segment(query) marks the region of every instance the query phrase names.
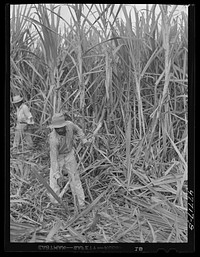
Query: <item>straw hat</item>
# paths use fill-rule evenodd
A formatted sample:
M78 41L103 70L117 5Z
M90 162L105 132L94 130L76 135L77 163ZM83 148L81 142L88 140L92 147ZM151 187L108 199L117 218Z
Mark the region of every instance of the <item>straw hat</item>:
M13 102L14 104L22 101L24 99L19 95L17 95L13 97Z
M63 114L61 113L55 113L53 117L52 118L52 124L48 127L53 128L60 128L65 126L67 122L66 121Z

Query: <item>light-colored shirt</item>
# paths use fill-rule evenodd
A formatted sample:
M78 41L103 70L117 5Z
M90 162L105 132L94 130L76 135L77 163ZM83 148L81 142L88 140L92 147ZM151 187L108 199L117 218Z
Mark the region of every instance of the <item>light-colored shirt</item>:
M20 123L34 124L32 115L30 111L29 110L28 106L26 104L22 104L18 109L17 107L17 122Z
M66 154L72 151L73 147L73 143L74 137L76 134L84 143L84 140L86 140L85 136L81 128L70 121L66 121L66 135L64 136L59 135L53 128L53 130L49 135L50 152L51 166L54 172L58 171L58 156L62 154Z

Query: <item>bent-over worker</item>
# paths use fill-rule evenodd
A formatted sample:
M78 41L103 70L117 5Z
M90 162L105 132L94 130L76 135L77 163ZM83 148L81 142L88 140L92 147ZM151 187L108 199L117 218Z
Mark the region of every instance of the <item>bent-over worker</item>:
M52 123L49 127L53 129L49 136L51 165L50 170L50 186L58 196L60 193L60 187L58 184L58 179L63 177L63 175L69 175L69 180L72 193L75 200L75 196L77 196L79 205L80 207L84 207L85 203L85 197L81 182L77 168L77 164L75 155L73 147L73 139L75 134L77 134L84 144L88 142L82 130L76 125L72 121L66 120L62 113L56 113L52 118ZM50 194L50 199L52 203L57 202ZM62 171L63 167L65 169Z

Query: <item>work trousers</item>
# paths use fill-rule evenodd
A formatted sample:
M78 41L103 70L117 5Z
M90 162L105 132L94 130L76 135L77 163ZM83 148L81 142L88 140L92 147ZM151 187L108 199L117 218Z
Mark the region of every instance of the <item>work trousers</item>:
M28 134L27 128L27 124L17 123L15 130L15 134L14 139L13 147L18 147L21 141L24 140L25 143L30 147L34 146L33 145L33 143L32 138L30 134Z
M76 195L80 206L84 206L84 202L85 198L84 192L82 186L77 168L77 164L74 152L74 150L71 151L71 152L65 155L59 155L58 158L58 168L57 172L54 172L51 167L50 172L50 186L58 196L60 193L60 187L58 184L58 178L62 178L63 174L68 174L69 176L70 186L74 199ZM54 198L50 196L52 202L55 202Z

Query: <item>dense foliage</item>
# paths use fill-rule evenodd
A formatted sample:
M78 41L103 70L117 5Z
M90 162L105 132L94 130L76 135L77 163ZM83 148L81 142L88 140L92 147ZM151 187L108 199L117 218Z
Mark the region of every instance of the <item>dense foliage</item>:
M37 241L122 242L148 241L153 242L187 242L187 186L188 138L187 133L188 113L188 18L185 12L176 12L176 6L157 5L147 6L145 11L139 13L134 6L129 14L123 4L114 9L114 4L85 5L80 4L66 5L70 12L71 21L67 22L60 14L61 5L40 5L12 6L10 26L11 26L10 49L10 99L16 94L22 95L31 109L37 126L32 131L35 144L35 148L31 153L24 148L22 152L11 152L11 202L12 240L39 242ZM89 206L80 216L70 219L70 213L63 213L63 205L49 207L49 200L46 194L48 190L42 182L41 176L48 181L49 157L48 136L49 131L47 127L53 114L59 111L69 114L74 122L81 126L87 134L92 134L98 124L102 121L102 127L96 135L94 144L85 149L78 145L77 156L81 161L79 167ZM88 229L88 220L93 221L97 216L96 232L89 229L86 236L83 232ZM11 103L11 141L14 131L15 111ZM67 200L62 203L71 202L70 194L66 194ZM123 13L125 20L118 18L119 11ZM94 16L94 23L88 16ZM61 21L66 25L61 29ZM20 227L22 232L19 237Z

